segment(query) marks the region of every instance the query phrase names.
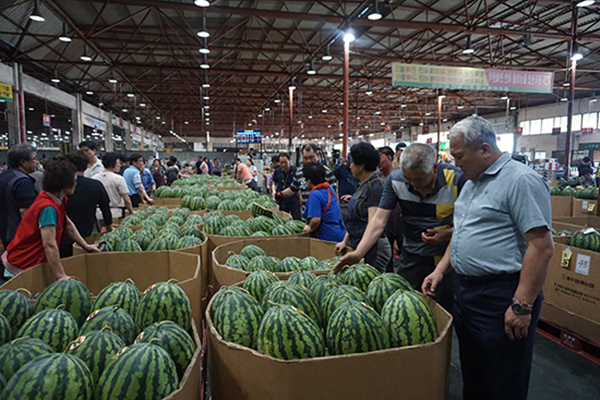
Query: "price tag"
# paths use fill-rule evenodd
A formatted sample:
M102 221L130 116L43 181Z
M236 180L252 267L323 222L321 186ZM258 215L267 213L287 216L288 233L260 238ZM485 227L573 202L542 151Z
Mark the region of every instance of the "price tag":
M588 228L584 230L583 229L583 234L598 233L594 228Z
M561 263L561 267L564 268L568 269L569 267L570 261L572 254L570 247L567 247L562 253Z
M595 208L595 203L591 202L590 202L588 207L587 210L589 212L593 212Z
M584 275L588 276L589 274L590 261L591 257L588 255L581 254L577 254L577 258L576 263L575 272Z
M582 201L582 209L584 209L584 210L588 208L589 204L589 202L587 201Z

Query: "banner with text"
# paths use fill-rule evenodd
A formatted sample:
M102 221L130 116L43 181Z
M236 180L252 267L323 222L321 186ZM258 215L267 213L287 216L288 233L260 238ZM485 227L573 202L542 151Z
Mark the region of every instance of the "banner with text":
M0 83L0 100L7 101L13 101L13 99L12 86L8 84Z
M413 86L430 88L476 90L525 92L540 93L553 93L554 72L524 71L454 67L393 63L393 86Z

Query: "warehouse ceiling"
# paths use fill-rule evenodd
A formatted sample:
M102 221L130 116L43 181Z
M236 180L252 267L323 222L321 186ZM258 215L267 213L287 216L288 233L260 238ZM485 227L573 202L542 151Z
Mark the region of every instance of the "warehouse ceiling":
M293 133L297 136L301 120L307 135L332 136L340 131L343 105L343 31L352 28L356 37L350 48L350 129L365 132L383 129L380 125L389 124L395 132L423 122L434 123L437 91L433 89L391 86L391 62L555 72L554 94L509 93L510 106L518 108L559 101L563 95L572 37L576 38L584 59L577 64L576 97L585 97L599 91L600 9L596 6L576 8L570 0L515 1L473 0L400 0L376 2L382 17L378 22L367 18L374 8L374 1L253 0L212 0L209 7L199 7L190 0L42 0L38 10L46 20L38 23L29 18L34 8L34 0L5 0L0 7L0 58L5 62L19 62L27 73L67 91L81 93L83 98L133 122L139 116L139 124L158 133L174 130L187 136L231 136L236 129L260 129L267 134L287 132L289 116L287 86L295 78ZM487 91L445 90L442 117L454 120L474 113L483 114L507 111L504 93ZM462 54L469 38L475 51L471 54ZM205 39L196 34L204 28L211 35ZM333 58L327 62L322 59L328 51ZM71 42L58 40L65 32ZM312 62L316 75L307 74ZM211 51L205 55L198 51L204 47Z

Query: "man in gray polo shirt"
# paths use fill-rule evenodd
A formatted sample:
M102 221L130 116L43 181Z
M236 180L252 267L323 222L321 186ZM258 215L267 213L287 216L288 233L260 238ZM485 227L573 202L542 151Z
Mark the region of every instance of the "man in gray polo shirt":
M455 279L455 303L453 312L460 350L464 399L509 400L525 400L527 396L536 326L542 302L541 290L554 249L551 233L551 210L548 184L540 175L499 150L493 126L482 117L473 116L460 121L450 130L450 148L456 164L469 179L455 204L454 229L450 246L432 274L424 279L422 292L432 296L444 275L453 269L457 275Z

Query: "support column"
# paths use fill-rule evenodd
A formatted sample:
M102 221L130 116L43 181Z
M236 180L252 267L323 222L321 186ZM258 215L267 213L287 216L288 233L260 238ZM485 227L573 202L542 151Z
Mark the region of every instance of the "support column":
M571 27L572 41L571 41L569 58L571 61L571 79L569 89L569 97L567 111L567 127L565 151L565 164L564 162L565 177L567 180L570 176L571 156L572 128L573 108L575 90L576 66L576 61L571 59L574 53L577 45L578 8L574 2L572 8L572 23Z
M214 142L210 141L206 143L206 146L207 152L212 152L214 147L213 148L213 143Z
M127 124L123 123L124 130L124 134L125 148L127 151L131 151L132 150L131 133L131 125Z
M73 143L73 149L80 143L84 140L84 132L82 116L82 99L81 94L77 93L75 96L75 109L72 109L71 112L72 116L71 117L73 129L72 136Z
M105 146L106 152L112 152L114 149L113 129L112 120L112 112L111 114L110 112L108 121L106 121L106 131L104 132L105 136Z
M348 143L349 121L349 57L349 53L350 41L344 41L344 78L343 109L343 139L342 160L347 160Z
M437 139L436 154L439 158L439 154L441 145L441 121L442 99L443 99L442 94L438 95L437 108Z
M9 146L25 142L26 138L25 113L24 94L22 88L22 82L21 78L22 72L21 66L16 62L13 67L13 101L7 105L8 132L9 138Z
M293 91L294 89L290 87L289 90L289 126L288 139L289 137L288 144L288 149L291 154L293 151L292 137L293 123Z

